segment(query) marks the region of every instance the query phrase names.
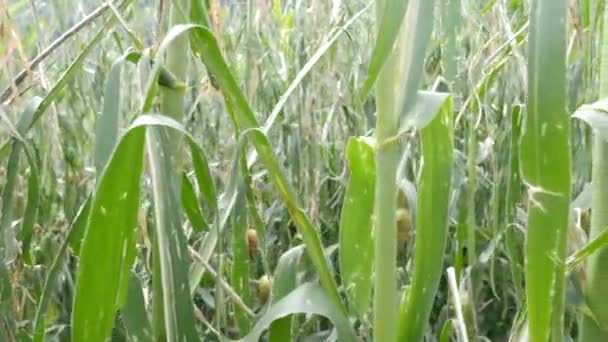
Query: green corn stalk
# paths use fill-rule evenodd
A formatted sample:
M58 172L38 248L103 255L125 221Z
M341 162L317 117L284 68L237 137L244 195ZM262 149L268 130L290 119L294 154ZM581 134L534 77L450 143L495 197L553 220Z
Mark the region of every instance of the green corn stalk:
M400 155L399 146L394 143L383 149L377 150L375 155L376 165L383 165L377 168L375 192L374 213L375 263L374 261L375 277L374 306L374 341L396 341L397 321L397 308L395 304L397 299L396 286L396 227L395 222L396 200L396 174ZM377 118L375 137L379 144L398 134L399 120L395 90L401 81L401 76L395 71L403 60L402 55L404 51L404 34L400 34L393 54L389 56L379 74L376 88ZM383 1L376 1L377 20L381 23L383 4L391 0Z
M528 63L528 92L527 113L521 145L521 167L524 180L528 186L528 221L525 250L526 254L526 288L529 323L530 341L563 341L563 327L566 245L569 222L571 164L569 119L566 109L566 49L567 43L566 18L568 1L564 0L536 0L531 2Z
M585 295L587 304L593 313L597 322L585 315L582 316L580 341L603 341L608 340L608 304L606 300L608 285L608 247L604 247L589 257L586 269L586 282ZM591 219L590 240L600 235L608 225L608 136L596 131L593 139L592 196L592 206ZM600 98L608 98L608 43L605 38L608 33L608 27L604 25L601 50L600 89ZM608 9L604 8L604 20L608 19Z
M425 53L432 28L432 14L434 7L434 1L419 0L408 1L405 17L399 18L402 22L392 50L388 55L377 77L376 91L377 119L375 134L377 145L375 154L376 168L374 211L374 227L375 249L374 263L375 273L374 310L374 341L396 341L397 335L396 248L396 223L395 219L397 188L396 183L396 175L401 152L394 138L398 134L401 114L402 110L406 112L413 107L422 75ZM377 0L376 4L377 20L381 24L385 18L394 19L387 9L396 8L400 0ZM378 41L382 42L385 38L385 32L378 31ZM374 75L370 75L368 79L373 79Z

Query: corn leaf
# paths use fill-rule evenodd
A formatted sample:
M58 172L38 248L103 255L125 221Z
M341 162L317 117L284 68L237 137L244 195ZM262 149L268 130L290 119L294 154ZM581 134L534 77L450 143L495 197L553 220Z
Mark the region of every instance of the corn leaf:
M346 152L350 173L350 177L347 186L340 218L339 243L340 270L343 283L350 307L356 314L361 315L365 314L369 308L372 288L373 261L374 249L373 243L372 222L375 186L375 164L373 147L363 138L355 138L351 137L347 145Z
M321 241L317 232L296 201L295 192L292 187L279 164L265 135L257 129L259 125L251 108L222 56L216 41L212 33L201 25L185 25L184 28L190 29L192 49L205 65L209 73L214 77L228 102L234 107L236 120L241 130L251 130L246 134L256 149L262 161L266 167L278 191L286 205L303 238L312 261L319 274L321 283L335 303L346 313L346 310L338 293L337 286L322 251Z
M415 242L413 280L405 297L400 316L399 341L422 341L424 333L431 311L443 269L444 256L448 233L448 226L451 184L453 143L453 118L452 101L449 97L441 107L439 115L434 118L428 126L421 131L422 157L424 161L421 167L417 196L416 235Z
M271 303L274 304L285 297L297 287L297 274L298 264L301 258L303 251L303 244L290 249L281 255L274 273L272 282ZM289 315L282 318L278 319L271 323L269 330L269 339L271 342L292 341L291 325L292 327L292 317Z
M324 316L331 320L338 332L338 340L346 342L358 341L352 329L349 321L341 311L341 308L335 305L332 299L327 295L322 287L315 283L308 283L299 287L277 302L271 305L262 317L258 321L249 334L239 341L246 342L257 342L262 334L270 325L270 324L278 319L297 313L314 314Z

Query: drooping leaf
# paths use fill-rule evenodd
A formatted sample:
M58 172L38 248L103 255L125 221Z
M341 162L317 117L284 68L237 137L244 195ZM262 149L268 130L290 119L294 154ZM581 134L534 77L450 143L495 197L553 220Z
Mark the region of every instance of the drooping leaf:
M179 29L190 30L191 46L194 52L206 66L207 70L217 82L226 99L234 108L235 118L239 127L256 149L269 174L288 209L302 236L314 266L319 274L321 283L335 303L346 313L346 310L338 293L337 286L322 251L322 245L317 232L297 202L295 193L284 172L277 160L266 136L258 129L259 125L251 108L223 57L213 34L203 26L197 25L185 25Z
M299 287L277 302L271 305L265 313L254 326L249 334L239 341L244 342L257 342L264 331L276 320L297 313L301 313L321 315L330 319L333 323L338 332L338 340L346 342L357 341L356 335L353 331L349 321L343 314L338 306L337 307L325 292L322 287L315 283L308 283Z

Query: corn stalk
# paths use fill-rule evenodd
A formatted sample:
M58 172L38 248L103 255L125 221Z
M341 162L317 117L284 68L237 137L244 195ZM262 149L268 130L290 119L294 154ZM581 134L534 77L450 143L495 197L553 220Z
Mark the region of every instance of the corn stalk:
M528 220L525 249L526 255L526 288L529 323L530 341L563 341L563 324L566 244L569 219L571 166L569 117L566 111L566 47L567 43L566 18L568 4L566 0L536 0L531 2L528 64L528 92L527 113L521 145L521 167L524 180L528 187Z
M582 316L581 336L580 341L608 341L608 304L606 300L608 285L608 247L604 247L589 257L586 269L586 285L585 294L587 303L596 320L586 315ZM594 239L602 233L608 225L608 137L596 130L593 140L592 195L592 204L590 240ZM608 33L608 28L604 23L601 52L600 87L600 98L608 98L608 43L605 38ZM608 19L608 10L604 8L604 20Z

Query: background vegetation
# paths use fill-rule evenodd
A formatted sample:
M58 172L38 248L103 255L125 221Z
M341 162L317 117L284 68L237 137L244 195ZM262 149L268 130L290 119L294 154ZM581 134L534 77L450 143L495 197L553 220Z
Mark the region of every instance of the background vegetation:
M376 0L126 0L101 3L90 0L0 0L0 336L7 341L185 341L207 340L390 341L608 341L607 260L608 227L607 102L597 100L608 95L608 44L604 43L604 0Z

